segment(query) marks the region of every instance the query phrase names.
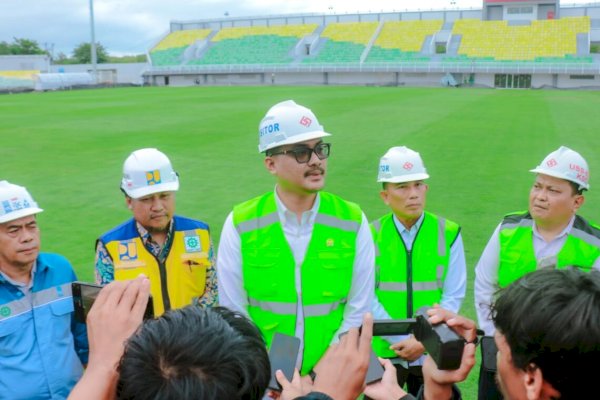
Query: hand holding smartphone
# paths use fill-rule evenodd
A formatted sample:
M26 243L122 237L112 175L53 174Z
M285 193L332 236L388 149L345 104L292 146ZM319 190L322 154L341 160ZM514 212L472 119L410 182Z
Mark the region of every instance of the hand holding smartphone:
M273 337L269 351L269 358L271 366L271 379L269 383L268 388L275 391L281 391L281 387L276 378L274 373L280 369L289 381L292 381L300 346L300 339L295 337L276 332Z
M103 286L96 284L77 281L72 282L72 293L74 305L75 320L82 323L86 323L87 315L99 293ZM150 296L144 314L144 319L154 318L154 313L152 296Z

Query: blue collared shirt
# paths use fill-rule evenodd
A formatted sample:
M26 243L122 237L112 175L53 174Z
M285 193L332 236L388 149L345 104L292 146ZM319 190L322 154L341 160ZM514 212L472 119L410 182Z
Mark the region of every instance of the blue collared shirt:
M71 291L71 282L77 279L69 262L58 254L40 253L37 259L29 295L0 273L0 398L13 400L22 399L32 400L43 399L66 399L83 372L82 363L86 365L88 356L88 344L85 324L75 322L73 314L74 309Z

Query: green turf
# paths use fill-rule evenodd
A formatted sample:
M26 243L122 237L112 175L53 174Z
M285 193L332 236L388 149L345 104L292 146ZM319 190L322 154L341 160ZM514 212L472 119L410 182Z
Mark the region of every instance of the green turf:
M337 87L195 87L191 88L135 88L75 91L0 96L0 158L2 162L2 179L27 186L45 212L39 216L44 250L62 253L71 260L82 280L93 280L94 243L97 236L130 216L119 189L122 162L133 149L155 146L169 155L182 180L176 208L180 214L209 222L216 246L224 219L234 204L273 189L274 180L265 170L257 150L257 130L260 119L272 104L290 98L312 108L327 131L332 132L332 155L329 161L327 189L361 205L371 220L387 211L379 198L376 180L378 160L390 146L406 145L420 152L431 175L427 209L462 224L469 273L468 289L462 312L473 318L473 267L490 235L504 213L526 208L528 192L534 176L527 171L537 165L546 154L564 144L581 152L591 165L591 190L581 214L593 220L600 220L596 205L600 199L600 134L600 92L415 88ZM475 398L475 379L462 384L466 399Z

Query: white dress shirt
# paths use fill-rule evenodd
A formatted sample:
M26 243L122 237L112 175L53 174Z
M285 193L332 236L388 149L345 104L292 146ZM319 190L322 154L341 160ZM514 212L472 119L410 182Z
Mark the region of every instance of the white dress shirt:
M453 312L458 313L465 295L466 289L466 266L463 242L460 232L456 239L450 248L450 256L448 270L444 281L440 306ZM393 221L405 244L407 249L411 249L416 236L423 222L424 212L409 230L393 214ZM374 295L372 310L374 319L391 319L391 317L380 303ZM388 336L382 337L392 344L397 343L409 337L409 335L400 335L398 336ZM408 364L412 366L422 365L425 356L421 356L420 358L412 362L404 364L405 368Z
M475 268L475 306L480 329L484 330L486 335L493 335L496 331L490 316L490 305L492 304L494 295L499 288L498 281L498 276L500 245L499 234L501 223L496 228L486 246ZM541 236L535 223L533 225L533 246L535 257L539 265L544 265L544 259L548 260L548 264L552 264L556 256L561 250L574 223L575 217L574 215L571 220L564 230L553 239L547 243L542 236ZM592 269L600 269L600 258L594 262Z
M363 314L369 311L374 294L374 245L368 222L363 212L362 222L357 235L356 244L356 253L353 266L352 281L345 308L342 324L334 336L332 343L337 342L339 334L346 331L352 327L359 327L362 323ZM217 270L219 297L219 304L247 315L248 297L243 285L241 246L240 237L233 223L233 216L230 212L225 222L221 234L217 256ZM295 283L298 299L296 317L296 327L295 336L303 340L304 336L304 320L302 304L302 294L301 267L311 238L315 220L321 199L318 193L313 208L303 213L299 222L295 213L287 209L275 191L275 195L277 210L284 234L293 254L296 266L295 271ZM297 366L301 365L303 350L303 341Z

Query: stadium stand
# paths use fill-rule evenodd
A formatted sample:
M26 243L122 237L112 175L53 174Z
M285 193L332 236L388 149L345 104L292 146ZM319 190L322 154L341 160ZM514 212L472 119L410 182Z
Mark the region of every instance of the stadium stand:
M171 21L170 28L172 32L203 29L210 31L202 39L168 47L178 49L179 54L167 62L151 64L143 73L145 83L152 85L195 85L250 84L371 85L414 85L473 86L507 88L580 87L600 87L600 21L600 3L561 6L559 0L496 0L482 2L482 8L391 11L340 14L330 13L285 14L178 21Z
M356 63L360 62L363 52L375 33L380 22L350 22L348 23L331 23L327 25L321 34L322 43L319 47L315 56L305 58L302 62L309 63Z
M443 24L443 20L416 20L412 21L389 21L385 22L376 40L370 50L366 62L387 62L410 61L428 61L431 57L425 57L420 54L423 44L428 36L432 36L442 28Z
M299 25L260 26L246 27L237 27L223 28L211 39L207 49L201 58L189 61L188 64L193 65L247 64L258 64L289 63L294 59L293 49L301 38L312 33L319 26L316 24L303 24Z
M182 63L185 50L198 41L201 41L207 38L212 31L209 29L190 29L171 32L150 51L150 57L153 65L157 66L174 65L178 65Z
M460 47L457 55L482 61L524 61L547 62L567 61L578 62L591 62L591 57L576 57L577 51L577 34L590 32L590 17L568 17L557 20L533 20L530 25L522 25L510 26L506 20L496 21L485 21L470 19L463 19L455 21L451 35L461 35Z

